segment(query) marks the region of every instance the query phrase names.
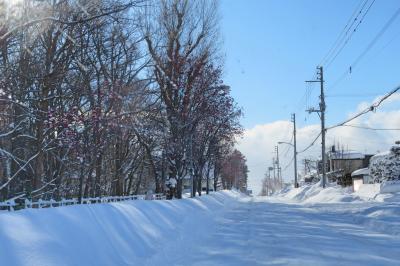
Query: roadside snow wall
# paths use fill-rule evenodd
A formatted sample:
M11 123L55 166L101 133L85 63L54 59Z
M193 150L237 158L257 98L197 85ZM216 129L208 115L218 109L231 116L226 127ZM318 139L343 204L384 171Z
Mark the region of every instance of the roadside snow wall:
M29 209L12 212L0 212L0 265L7 265L17 266L21 265L38 266L91 265L95 266L110 265L169 265L174 263L166 260L175 256L153 256L161 253L170 254L181 251L187 241L196 241L197 235L207 233L213 217L221 212L224 206L235 203L235 198L243 197L240 193L229 191L223 191L193 199L149 201L128 201L104 204L82 205L42 209Z

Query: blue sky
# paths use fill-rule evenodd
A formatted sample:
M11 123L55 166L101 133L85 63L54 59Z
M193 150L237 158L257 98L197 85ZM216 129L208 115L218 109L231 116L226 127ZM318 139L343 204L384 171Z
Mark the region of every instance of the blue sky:
M232 93L239 104L244 110L245 115L242 121L245 128L251 128L257 125L269 123L278 120L288 120L292 111L297 113L299 126L318 123L317 114L306 115L306 103L299 104L307 89L304 81L313 77L316 67L331 47L353 12L361 0L326 0L322 1L302 0L222 0L220 5L221 23L221 32L225 57L225 82L232 87ZM329 88L348 68L400 6L399 0L377 0L352 38L334 62L325 72L327 103L327 125L344 120L349 112L353 112L361 101L369 101L400 84L400 16L396 20L386 32L345 79L334 88ZM309 106L317 107L319 87L315 86L309 100ZM351 95L343 98L343 94Z
M231 86L233 95L244 111L242 123L246 131L236 147L245 154L249 168L249 185L256 193L260 188L261 180L272 160L274 147L278 141L290 141L292 126L288 121L292 112L296 112L298 128L298 151L309 145L320 130L318 115L314 113L310 115L305 112L306 107L318 107L319 87L316 83L306 103L304 97L307 86L304 81L313 78L316 72L316 67L328 52L358 5L366 0L221 0L220 10L221 16L221 31L225 61L225 83ZM365 49L400 6L400 0L376 0L368 13L348 43L333 63L324 71L325 79L327 111L326 120L328 126L343 121L351 114L369 105L379 96L400 85L400 15L361 60L358 65L352 68L352 73L348 74L349 67ZM348 149L368 153L374 153L387 150L399 138L398 131L371 131L346 127L327 132L327 146L339 143ZM400 128L400 93L375 113L371 113L353 122L379 128ZM281 145L281 162L284 180L293 180L292 152L289 146ZM298 161L300 170L302 169L301 160L305 158L317 159L320 155L321 146L319 140L310 150L299 155ZM343 74L347 73L337 86L331 87ZM367 5L374 1L368 0Z

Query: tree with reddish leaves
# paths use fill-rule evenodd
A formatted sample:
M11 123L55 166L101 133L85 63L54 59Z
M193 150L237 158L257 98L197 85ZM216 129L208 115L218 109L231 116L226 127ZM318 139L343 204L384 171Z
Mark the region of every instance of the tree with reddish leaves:
M245 156L239 151L235 149L234 151L225 158L222 164L221 174L221 178L222 184L225 189L230 189L235 188L243 192L246 192L247 188L248 169Z
M242 128L239 121L241 114L241 109L237 107L234 100L230 95L230 88L220 83L208 89L207 96L207 100L201 107L198 113L199 114L198 126L193 138L195 141L193 157L194 163L194 177L195 183L194 190L197 190L200 195L205 183L205 189L208 194L210 185L210 175L213 170L215 175L218 171L214 168L218 167L216 162L220 157L220 149L223 147L229 147L234 146L235 138L242 133ZM217 177L213 182L217 184Z
M206 80L208 68L215 58L217 50L215 44L217 37L216 1L185 1L165 0L155 3L151 13L147 14L145 29L145 38L150 56L154 65L153 71L163 105L164 104L168 130L168 144L166 154L170 175L178 180L176 197L181 198L183 178L186 174L193 150L193 134L197 131L199 108L207 102L206 92L213 84L215 80Z
M154 7L150 10L142 4L146 0L86 1L67 0L62 1L28 0L21 7L21 18L7 19L0 3L0 202L12 198L36 200L137 194L151 190L163 193L165 181L172 176L178 181L175 197L181 198L183 179L192 169L194 173L194 189L201 193L203 180L214 180L215 187L220 174L221 163L242 130L239 121L241 112L230 94L230 90L221 79L223 67L219 57L218 30L216 1L202 0L196 1L176 0L146 1Z

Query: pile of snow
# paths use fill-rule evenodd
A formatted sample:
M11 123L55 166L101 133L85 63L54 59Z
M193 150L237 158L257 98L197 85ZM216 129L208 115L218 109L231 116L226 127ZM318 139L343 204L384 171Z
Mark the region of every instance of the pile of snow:
M383 193L395 193L400 192L400 180L396 180L394 181L387 181L381 184L380 188L380 192Z
M397 204L381 204L363 209L362 211L353 215L353 219L357 224L362 225L368 228L371 228L375 231L394 236L395 235L400 235L400 222L398 218L400 215L400 207L397 200Z
M384 194L377 194L374 199L375 201L380 202L389 202L400 203L400 193L389 193L391 194L386 193Z
M236 198L245 197L238 192L224 191L199 198L167 201L128 201L108 204L82 205L43 209L30 209L13 212L0 212L0 257L1 265L36 265L40 266L53 265L165 265L165 261L161 261L160 257L153 254L176 252L180 250L176 245L179 238L179 245L185 245L189 241L195 241L196 237L207 232L210 221L223 207L234 203Z
M320 182L310 185L304 185L298 188L288 187L275 194L274 198L296 203L307 203L311 204L318 203L335 203L375 201L378 202L400 202L400 182L396 181L388 181L383 183L367 184L362 184L356 192L353 191L352 187L344 187L334 184L328 184L324 190Z
M312 203L331 202L345 202L360 201L359 196L353 194L352 189L348 187L344 188L338 185L334 184L327 184L325 190L322 186L321 181L317 183L310 185L305 185L298 188L292 188L282 191L275 196L280 197L290 200L294 202Z
M317 206L326 206L325 204L335 203L331 208L340 210L341 214L347 215L352 218L353 223L383 234L400 235L400 221L398 218L400 215L400 192L392 193L382 193L382 188L393 189L393 184L387 182L380 184L363 184L357 192L353 192L352 187L346 188L336 185L330 184L323 190L321 183L305 186L298 188L292 188L286 189L275 195L268 201L278 201L282 203L293 203ZM337 207L338 202L341 207Z
M358 191L354 192L353 194L358 196L362 199L366 201L387 202L395 202L400 203L400 181L387 181L382 183L366 184L361 185Z
M380 184L378 183L374 183L376 184L364 184L359 187L359 188L354 194L364 199L374 199L380 192Z
M370 158L370 174L374 180L384 182L382 181L400 180L400 147L395 146L391 148L391 150L386 152L380 153Z

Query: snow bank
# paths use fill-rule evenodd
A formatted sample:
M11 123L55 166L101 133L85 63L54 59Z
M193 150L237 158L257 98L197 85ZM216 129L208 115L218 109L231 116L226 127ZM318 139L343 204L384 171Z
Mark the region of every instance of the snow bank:
M380 192L383 193L393 193L400 192L400 180L396 180L394 181L387 181L381 184L380 188Z
M369 199L371 200L375 198L380 192L380 184L378 183L374 183L376 184L364 184L359 187L359 188L354 194L364 199Z
M278 197L282 197L295 202L313 203L330 202L334 203L343 202L360 201L359 196L353 194L351 188L342 188L341 186L330 184L329 183L325 189L322 188L321 181L317 183L312 185L307 185L297 188L292 188L288 190L283 191L275 196Z
M327 208L330 210L336 210L338 214L350 217L354 225L361 226L371 231L389 235L400 235L400 192L396 193L381 193L381 184L363 184L357 192L353 192L351 188L345 188L330 184L327 188L323 189L320 183L312 185L304 186L297 188L292 188L282 191L270 199L263 199L266 201L278 201L282 203L291 203L308 205L312 205L316 212L319 208Z
M367 184L363 184L358 191L353 194L358 196L365 201L388 202L396 202L400 203L400 183L397 181L388 181L383 183Z
M400 206L397 204L386 204L384 205L379 205L371 207L366 208L359 213L353 215L353 219L357 224L361 224L369 228L373 228L375 231L390 235L400 235L400 222L398 218L400 215Z
M367 184L362 184L357 192L353 192L352 186L344 188L335 184L328 184L324 190L322 187L321 182L311 185L307 185L297 188L289 187L291 188L286 188L273 196L277 199L280 199L291 202L298 203L308 203L312 204L317 203L334 203L375 201L376 202L400 202L400 181L388 181L383 183Z
M158 261L153 255L160 252L175 252L179 250L175 240L180 239L180 244L185 245L184 239L195 240L197 235L206 233L212 216L216 215L223 206L234 202L237 197L245 197L236 192L225 191L211 194L200 198L168 201L128 201L109 204L83 205L44 209L31 209L14 212L0 212L0 260L2 265L94 265L164 265L164 261Z

